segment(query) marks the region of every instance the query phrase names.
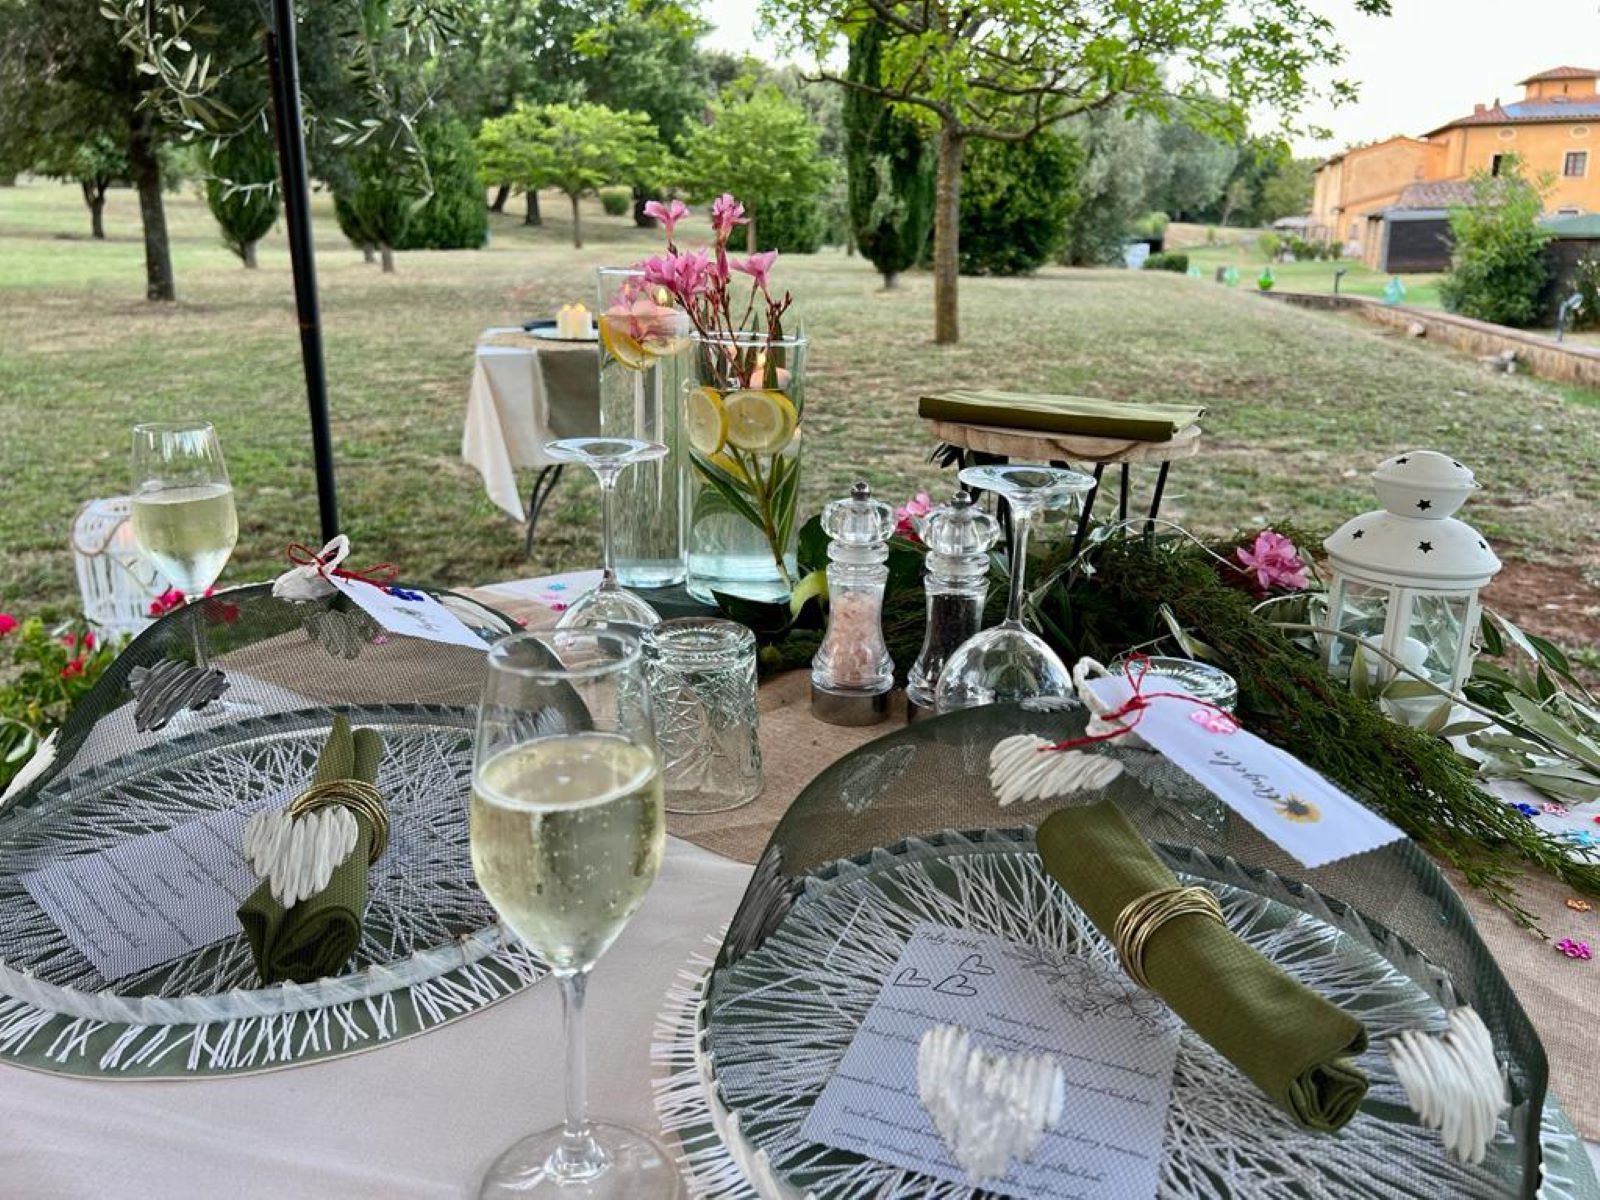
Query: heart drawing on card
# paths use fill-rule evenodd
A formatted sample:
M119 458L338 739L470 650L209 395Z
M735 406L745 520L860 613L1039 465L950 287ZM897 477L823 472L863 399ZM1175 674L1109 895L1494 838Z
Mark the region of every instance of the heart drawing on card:
M962 997L972 997L977 995L977 990L971 986L966 975L957 973L947 977L934 986L934 991L941 994Z
M909 966L902 969L892 981L895 986L918 988L930 986L933 982L931 977L923 975L914 968Z
M990 976L994 975L994 969L985 964L980 954L974 952L961 961L957 969L959 971L981 976Z

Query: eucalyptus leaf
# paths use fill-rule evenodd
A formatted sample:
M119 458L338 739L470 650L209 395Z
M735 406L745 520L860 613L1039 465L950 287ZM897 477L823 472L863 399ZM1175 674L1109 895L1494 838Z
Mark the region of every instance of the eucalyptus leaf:
M1372 688L1363 646L1358 643L1352 651L1349 678L1351 692L1360 699L1372 699Z

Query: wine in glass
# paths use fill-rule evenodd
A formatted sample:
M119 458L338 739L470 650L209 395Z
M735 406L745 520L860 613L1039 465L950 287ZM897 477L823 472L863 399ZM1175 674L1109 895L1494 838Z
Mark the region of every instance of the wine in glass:
M588 971L621 932L658 874L665 843L663 787L637 637L614 627L533 632L504 640L491 650L477 733L470 811L471 855L477 882L506 925L549 964L562 989L566 1024L566 1122L517 1142L497 1160L482 1184L481 1197L560 1197L564 1200L679 1196L678 1175L666 1151L648 1135L625 1125L589 1119L586 1109L583 1003Z
M1095 486L1093 478L1070 470L1042 466L994 465L963 468L958 477L969 488L996 491L1010 506L1012 533L1010 549L1011 579L1007 617L999 626L979 632L955 650L942 669L935 687L935 708L939 712L1038 697L1072 695L1073 685L1069 669L1043 639L1026 628L1022 618L1028 535L1031 521L1046 508L1072 502Z
M614 567L612 523L616 482L620 474L634 464L659 460L668 453L665 444L630 438L591 437L555 440L545 445L546 454L559 461L584 463L594 473L602 493L603 574L599 585L573 602L558 621L558 628L574 628L617 623L645 628L659 624L660 616L649 603L619 585Z

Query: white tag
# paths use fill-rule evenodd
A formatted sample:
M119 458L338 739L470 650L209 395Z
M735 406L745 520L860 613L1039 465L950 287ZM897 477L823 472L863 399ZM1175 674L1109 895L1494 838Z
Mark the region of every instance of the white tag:
M1196 780L1306 868L1316 868L1354 854L1363 853L1404 837L1401 831L1292 756L1230 722L1223 722L1213 710L1183 699L1151 698L1136 726L1137 735ZM1133 694L1126 679L1107 678L1088 681L1097 696L1115 710ZM1153 691L1184 692L1183 687L1168 679L1145 679L1144 696Z
M334 586L371 616L389 633L468 647L487 651L488 644L433 597L423 592L395 587L390 589L342 576L330 576Z

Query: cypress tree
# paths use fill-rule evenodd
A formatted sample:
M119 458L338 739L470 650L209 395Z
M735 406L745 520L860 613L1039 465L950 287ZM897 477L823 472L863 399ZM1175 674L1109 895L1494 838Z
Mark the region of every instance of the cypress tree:
M850 218L861 253L882 273L886 290L897 286L899 272L918 263L932 228L936 158L915 122L898 114L882 98L854 88L846 88L843 103ZM879 85L884 28L881 21L870 20L850 39L847 78L871 86Z

